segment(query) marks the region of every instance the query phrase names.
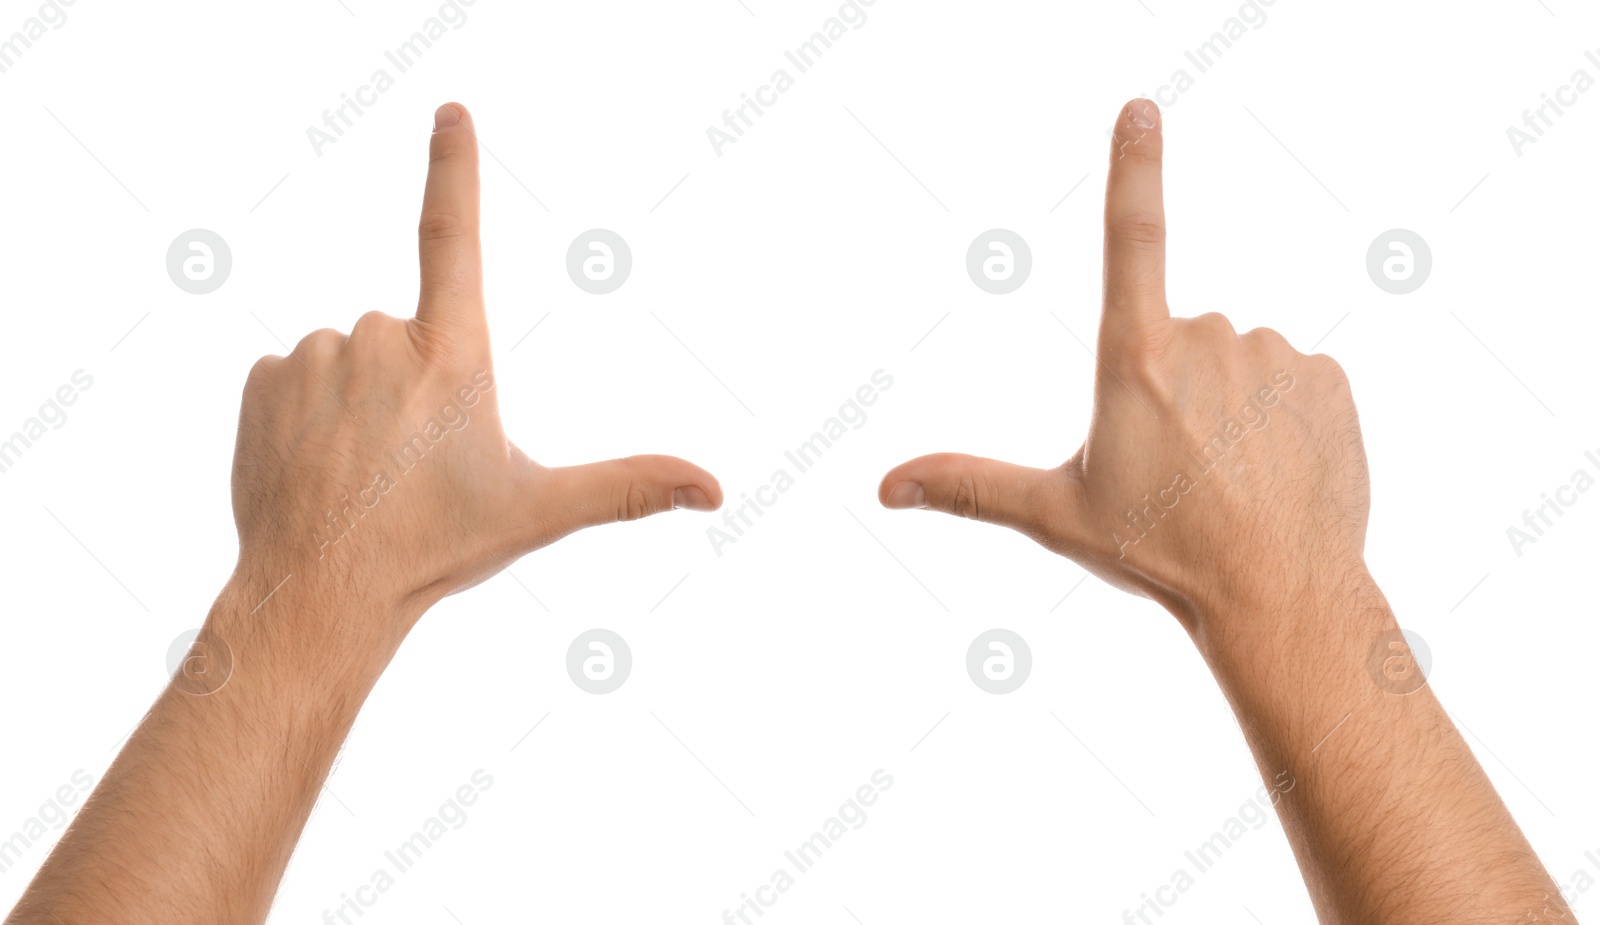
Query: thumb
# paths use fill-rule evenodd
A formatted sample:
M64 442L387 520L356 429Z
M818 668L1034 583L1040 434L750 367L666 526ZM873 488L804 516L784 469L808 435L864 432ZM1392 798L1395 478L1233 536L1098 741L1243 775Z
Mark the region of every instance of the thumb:
M643 455L589 464L544 470L536 493L540 519L560 536L588 527L632 520L675 509L707 511L718 509L724 497L718 481L710 473L680 458L657 455Z
M943 453L920 457L896 467L885 476L879 487L879 500L888 509L925 508L1015 529L1046 545L1057 545L1066 526L1074 522L1078 484L1064 469L1037 469L964 454Z

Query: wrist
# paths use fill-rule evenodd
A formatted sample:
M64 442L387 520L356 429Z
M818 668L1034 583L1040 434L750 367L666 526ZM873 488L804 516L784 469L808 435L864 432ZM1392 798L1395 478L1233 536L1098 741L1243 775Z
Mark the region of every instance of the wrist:
M1296 581L1279 583L1275 593L1248 600L1220 600L1207 605L1197 616L1192 633L1196 646L1226 690L1248 695L1253 692L1326 691L1331 696L1347 697L1373 685L1367 669L1375 643L1399 628L1385 597L1363 565L1339 575L1312 578L1302 570Z
M1431 698L1416 674L1413 683L1398 687L1386 673L1391 641L1400 639L1399 627L1381 590L1362 566L1336 583L1311 582L1307 587L1286 587L1274 604L1203 613L1193 634L1196 645L1241 721L1274 726L1284 761L1305 757L1348 716L1380 706L1392 706L1414 692L1423 702Z
M200 672L181 670L177 681L188 693L205 693L242 675L268 678L272 684L313 694L335 694L346 690L368 690L393 657L412 623L394 605L347 590L349 583L336 583L312 569L294 572L242 562L220 592L202 628L197 649L208 663L196 665Z
M1388 602L1360 558L1344 566L1315 561L1316 574L1298 560L1279 563L1275 570L1261 567L1248 576L1224 577L1185 602L1184 622L1201 653L1209 660L1226 662L1258 658L1262 651L1311 656L1321 651L1346 648L1356 637L1383 631L1395 623Z

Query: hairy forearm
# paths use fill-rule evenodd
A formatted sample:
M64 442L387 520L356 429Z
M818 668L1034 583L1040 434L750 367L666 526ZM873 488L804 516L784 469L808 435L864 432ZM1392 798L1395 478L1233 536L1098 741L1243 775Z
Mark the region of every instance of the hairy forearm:
M1236 713L1265 780L1287 772L1295 782L1277 806L1322 922L1343 924L1522 922L1527 912L1560 906L1558 891L1431 689L1415 681L1395 683L1372 673L1398 624L1375 582L1361 569L1341 580L1309 581L1270 612L1213 614L1204 622L1229 629L1197 634L1197 641Z
M271 584L235 577L215 604L199 639L207 648L210 677L197 682L181 673L154 704L12 913L7 925L54 925L58 922L180 923L257 922L264 920L291 853L357 711L399 642L363 629L377 624L345 602L319 599L286 587L252 615ZM262 618L273 607L275 620Z

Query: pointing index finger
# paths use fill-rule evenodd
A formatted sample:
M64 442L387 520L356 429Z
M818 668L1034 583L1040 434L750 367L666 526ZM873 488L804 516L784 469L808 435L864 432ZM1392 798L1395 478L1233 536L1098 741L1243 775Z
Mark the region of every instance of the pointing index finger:
M421 288L417 319L427 325L452 330L485 325L479 221L479 186L478 145L470 114L461 104L448 103L437 110L430 150L430 162L419 229Z
M1149 100L1137 99L1127 104L1120 113L1113 136L1105 206L1105 255L1102 330L1115 335L1130 334L1169 317L1164 284L1166 231L1161 176L1163 141L1159 108Z

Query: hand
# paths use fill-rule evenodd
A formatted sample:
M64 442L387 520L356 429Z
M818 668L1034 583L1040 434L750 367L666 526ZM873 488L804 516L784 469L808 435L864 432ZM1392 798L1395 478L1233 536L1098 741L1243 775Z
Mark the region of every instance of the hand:
M1152 102L1137 99L1123 108L1114 135L1106 197L1105 265L1094 406L1088 437L1070 461L1048 471L951 453L925 456L892 469L880 485L880 501L890 508L922 507L1013 527L1121 588L1159 600L1194 632L1204 613L1270 612L1316 582L1334 586L1365 572L1362 556L1368 509L1367 468L1353 401L1346 378L1334 360L1297 353L1277 332L1259 327L1240 336L1220 313L1188 319L1170 317L1164 287L1165 226L1161 171L1163 143L1159 112Z
M496 574L517 558L583 527L637 518L673 509L714 510L723 498L716 478L696 466L672 457L644 456L569 468L545 469L508 441L499 419L482 285L477 141L468 112L456 104L438 109L420 226L421 294L415 318L399 319L375 312L362 316L348 337L330 329L313 332L287 357L265 357L252 370L244 391L234 468L233 499L241 546L241 567L251 575L256 600L284 575L356 595L385 613L398 612L413 622L432 602Z

